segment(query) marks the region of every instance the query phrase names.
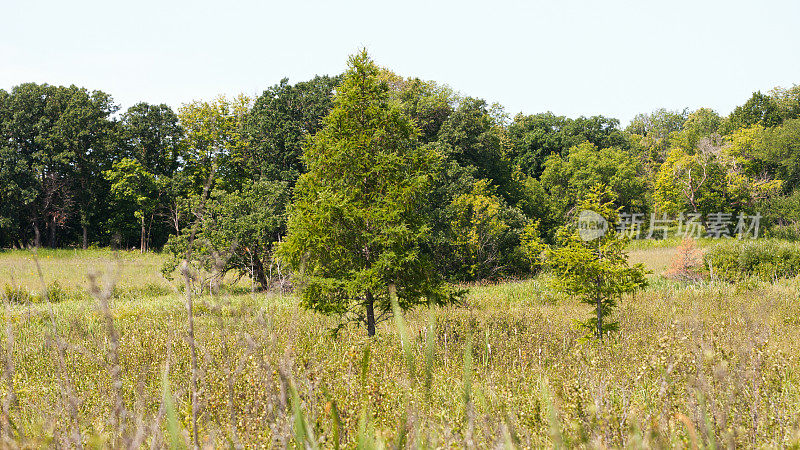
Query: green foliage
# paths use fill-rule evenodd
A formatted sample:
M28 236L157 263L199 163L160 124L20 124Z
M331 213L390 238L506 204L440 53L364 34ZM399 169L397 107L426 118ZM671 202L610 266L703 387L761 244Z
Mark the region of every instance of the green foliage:
M167 240L170 232L178 233L184 220L182 207L191 193L196 190L183 168L190 158L184 145L184 131L175 112L166 104L154 105L142 102L132 106L121 116L119 152L123 157L137 161L146 173L152 174L156 181L158 191L151 194L156 204L148 218L146 226L147 247L161 248ZM104 224L108 230L117 233L121 244L129 243L137 233L137 224L131 220L130 203L114 197L112 192L111 207L109 218Z
M319 264L336 266L317 273L327 295L347 291L346 300L363 305L355 286L371 286L382 292L402 272L412 279L426 279L429 270L436 273L424 291L438 291L442 279L461 282L526 276L536 271L543 243L551 244L592 186L603 183L613 195L614 207L640 213L729 212L762 213L765 232L792 239L800 234L800 220L792 193L800 188L800 86L773 89L768 95L757 93L725 119L709 108L655 111L638 115L623 132L618 120L602 116L570 118L548 113L509 117L500 105L456 94L447 86L377 68L369 74L371 85L349 98L337 90L343 76L322 76L292 84L285 79L264 91L254 102L244 96L191 102L175 112L164 104L137 103L116 118L118 108L108 94L79 87L26 83L0 93L0 246L20 248L28 245L62 247L118 244L121 248L165 248L174 259L164 268L170 274L188 248L188 232L196 218L199 236L191 263L196 275L214 278L229 272L250 277L262 290L273 286L290 272L274 258L274 248L287 232L287 206L299 177L316 163L318 172L307 176L300 195L319 220L303 239L318 240ZM319 250L324 244L351 238L347 251L370 252L368 264ZM331 115L335 92L350 111ZM305 267L309 256L300 251L297 267ZM418 291L406 294L416 302L428 295ZM201 209L201 193L208 182L208 199ZM328 227L348 231L328 237ZM339 280L365 277L342 287ZM328 209L315 203L334 202Z
M643 148L647 160L651 160L657 163L663 162L669 149L673 147L673 140L677 133L681 132L689 116L687 108L682 111L672 111L661 108L647 114L638 114L626 129L629 134L633 135L637 145Z
M765 212L765 223L773 225L766 228L767 236L795 241L800 240L800 190L796 190L787 196L777 196L768 200L762 205Z
M800 118L800 85L795 84L790 88L777 87L770 91L770 95L776 103L781 116L785 120Z
M37 299L36 295L21 287L8 284L5 284L3 291L3 299L11 303L22 304L34 303Z
M109 95L100 91L90 92L83 88L26 83L13 88L11 92L0 94L0 200L0 231L6 235L6 240L21 246L31 243L38 246L47 232L49 246L57 245L59 236L72 229L83 228L86 232L89 224L101 220L106 211L104 202L107 185L101 174L112 163L116 126L109 117L118 110Z
M125 158L114 164L112 168L102 174L110 184L110 193L113 204L114 215L112 217L111 226L118 231L124 231L124 227L130 223L131 215L140 223L140 248L143 252L148 246L147 225L148 221L152 222L152 218L158 205L159 195L158 182L155 176L149 172L136 160Z
M440 155L415 142L419 132L415 125L389 98L387 85L379 79L379 69L364 51L350 58L341 86L337 87L333 110L324 120L322 129L315 134L304 149L303 159L309 171L297 181L285 240L279 247L280 256L295 271L304 306L328 314L349 314L349 318L366 322L370 334L374 334L374 323L390 314L389 285L396 286L399 305L404 310L419 304L442 304L453 299L421 248L429 235L429 228L419 210L430 184L432 172Z
M764 127L772 127L780 124L783 121L777 101L769 96L758 91L753 93L750 99L743 105L736 107L732 113L724 120L721 126L721 130L724 134L728 134L740 128L744 128L756 125L760 125Z
M463 167L471 167L475 169L474 178L487 180L495 186L498 192L504 199L513 204L518 200L518 187L515 180L513 166L508 154L509 143L504 129L493 120L485 100L471 98L464 98L439 129L437 150Z
M763 171L772 178L784 180L784 191L788 193L800 187L800 119L792 119L785 122L780 126L765 130L762 135L762 139L755 146L756 153L754 156L756 160L763 161Z
M180 122L185 131L185 152L186 158L184 170L194 182L195 192L199 193L211 174L214 173L216 181L224 186L229 184L236 188L242 182L238 178L237 166L235 162L239 159L247 140L243 124L250 106L250 99L242 94L232 99L221 96L212 101L197 101L182 106L178 112Z
M641 175L642 170L640 162L616 148L606 148L600 149L587 142L570 149L568 158L553 155L547 159L541 179L541 185L548 193L553 206L557 211L561 224L565 220L566 214L588 195L594 186L599 184L607 186L613 194L616 206L632 212L644 212L648 211L647 187Z
M449 208L455 260L463 265L457 270L471 279L493 279L522 272L528 268L522 268L519 247L519 237L527 220L518 209L508 207L502 200L496 196L486 180L480 180L475 183L471 192L463 194L454 199Z
M637 114L625 130L630 133L648 137L660 142L668 139L673 132L682 130L685 122L689 116L688 110L678 111L673 111L661 108L647 114ZM664 142L664 148L668 147L667 142Z
M183 130L178 121L178 117L170 107L164 104L156 105L141 102L130 107L121 117L121 135L127 156L135 159L149 172L159 176L172 176L178 169L183 156L182 147Z
M773 281L780 278L791 278L800 274L800 244L762 239L757 241L747 240L727 240L714 245L706 253L704 258L712 277L731 282L738 282L750 277L754 277L766 281Z
M566 157L570 149L587 141L599 148L615 147L626 148L627 142L619 129L619 120L602 116L582 117L572 119L548 113L528 115L518 114L508 128L509 138L512 144L511 154L514 165L528 176L539 177L544 169L547 158L554 154Z
M535 221L531 221L524 228L520 237L521 245L520 244L521 251L527 262L531 273L535 273L539 272L543 265L543 259L547 246L543 241L539 227L539 222Z
M113 165L112 169L104 172L104 176L111 184L110 192L116 201L129 203L136 208L134 215L138 219L152 212L156 205L157 183L154 175L146 170L137 160L125 158Z
M705 153L689 154L678 148L674 148L669 153L657 175L654 188L654 197L655 209L668 213L675 213L689 211L706 215L712 212L726 211L728 205L727 196L726 170L714 153Z
M436 140L442 126L452 113L456 102L455 95L450 88L430 81L424 81L417 78L404 78L384 69L380 76L388 82L390 89L390 96L400 102L401 108L405 114L414 120L420 130L419 141L423 143L429 143Z
M332 106L333 89L340 81L340 77L318 76L310 80L290 85L287 78L264 91L256 100L244 122L244 132L249 144L241 151L241 160L236 163L241 166L241 176L246 179L258 179L262 177L273 180L287 181L292 185L304 170L301 159L302 151L301 145L321 128L323 118L329 113Z
M592 211L607 221L608 227L606 233L592 240L583 240L577 229L563 230L559 237L560 245L547 251L547 261L555 276L553 283L554 288L578 299L594 308L593 318L581 323L598 339L602 339L603 335L617 329L617 323L609 320L611 314L624 294L631 293L646 285L644 265L629 266L625 250L626 240L618 238L615 231L616 215L609 198L610 194L604 188L594 187L588 192L586 197L580 204L580 210Z
M88 297L85 292L78 290L64 287L56 280L46 285L45 290L37 293L29 291L23 287L7 284L3 288L1 298L13 304L19 304L23 305L41 303L58 303L64 301L84 300Z
M171 237L164 250L170 256L161 271L169 277L189 253L190 234L195 230L195 239L190 261L196 273L206 273L211 279L211 283L218 283L227 272L233 270L240 276L247 275L258 284L259 289L267 290L277 281L281 281L283 277L279 267L275 267L273 256L274 246L285 231L285 210L289 196L288 182L260 180L239 191L228 192L221 189L215 189L201 209L199 196L194 199L197 219L179 234Z
M42 294L43 301L53 303L80 298L86 298L79 293L71 292L63 287L62 287L60 283L56 280L47 285L46 291Z
M557 209L559 205L558 202L551 198L547 191L540 181L532 177L526 177L522 182L522 197L516 206L529 218L539 223L539 229L543 234L550 230L554 230L560 224L557 219L558 213Z
M716 111L708 108L701 108L689 114L679 131L673 131L670 135L671 143L676 146L691 151L697 149L702 139L717 135L721 125L722 119Z

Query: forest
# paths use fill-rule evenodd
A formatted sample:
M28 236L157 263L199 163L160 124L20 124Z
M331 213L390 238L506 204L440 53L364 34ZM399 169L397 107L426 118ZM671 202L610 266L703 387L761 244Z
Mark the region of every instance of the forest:
M390 102L417 127L410 145L436 158L424 169L431 182L419 211L428 230L422 250L446 280L467 281L521 277L536 271L536 262L525 245L534 237L549 243L574 214L578 203L594 185L606 185L616 209L641 216L645 236L653 215L700 214L705 228L711 214L730 214L732 223L726 235L733 234L737 215L761 214L761 234L795 240L800 218L800 85L754 93L727 116L708 108L675 111L660 109L638 115L627 125L606 116L568 118L548 112L510 115L500 105L456 93L445 84L405 77L380 67L377 74ZM296 183L310 168L303 151L332 109L343 76L334 74L292 84L286 78L257 97L218 98L184 104L176 111L164 104L139 103L121 111L111 94L82 87L24 83L0 93L0 248L84 248L109 246L182 253L206 190L205 214L195 233L204 244L194 255L200 265L210 264L211 253L226 254L225 268L253 278L263 290L275 283L281 272L274 245L284 237Z

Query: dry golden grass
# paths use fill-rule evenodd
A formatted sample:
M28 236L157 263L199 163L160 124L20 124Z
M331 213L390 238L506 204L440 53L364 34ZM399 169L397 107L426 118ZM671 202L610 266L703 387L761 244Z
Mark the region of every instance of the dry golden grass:
M573 320L587 317L589 310L573 299L554 296L547 288L547 278L472 288L466 306L414 311L400 321L380 324L377 337L368 340L363 329L348 328L336 339L325 333L336 320L300 309L293 296L251 295L203 297L196 302L195 335L199 357L199 436L207 445L284 448L298 441L331 449L338 440L343 447L395 445L404 440L407 447L537 447L558 445L591 447L788 446L800 443L800 344L796 338L800 329L800 279L766 283L681 285L653 276L650 288L624 300L618 312L621 331L603 343L584 341ZM155 297L122 296L114 300L109 314L119 338L119 375L115 375L106 318L95 299L57 303L50 309L46 304L12 305L2 314L11 333L3 339L3 357L12 354L13 378L2 377L4 400L13 392L18 400L7 408L11 425L3 428L5 443L50 446L81 443L119 447L132 444L139 433L146 445L187 444L191 425L189 349L183 298L175 294ZM142 257L151 268L122 268L123 283L135 284L145 270L155 270L157 255ZM660 249L642 250L638 257L656 269L666 257ZM84 267L65 272L64 286L75 281ZM125 414L114 407L119 387ZM72 259L62 257L62 265L77 266Z

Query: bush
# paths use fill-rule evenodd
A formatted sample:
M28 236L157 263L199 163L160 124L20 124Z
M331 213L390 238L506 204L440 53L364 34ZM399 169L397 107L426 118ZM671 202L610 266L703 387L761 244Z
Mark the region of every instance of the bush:
M62 287L57 281L53 281L48 285L43 293L36 294L29 291L22 287L17 286L13 286L6 284L3 290L4 297L10 302L15 304L42 303L48 302L57 303L68 300L80 300L86 298L86 294L81 291Z
M720 243L710 248L705 256L705 262L714 277L731 282L753 277L768 281L784 278L791 278L800 274L800 244L796 243L775 240L743 241L735 241L731 240Z
M35 296L25 289L17 286L6 284L3 290L4 298L8 300L11 304L25 304L35 301Z
M772 238L784 240L795 241L800 241L800 224L793 224L789 225L777 225L773 227L766 231L766 236Z
M53 303L57 303L65 300L71 297L71 293L62 287L57 281L54 281L48 285L45 291L43 296L41 296L41 300Z
M172 290L166 286L154 283L148 283L141 285L122 288L115 286L111 296L114 298L129 298L133 299L140 298L150 298L163 296L171 294Z
M697 248L695 240L690 237L683 239L674 258L671 260L670 267L665 274L666 278L678 281L693 282L697 282L704 278L704 270L701 252Z

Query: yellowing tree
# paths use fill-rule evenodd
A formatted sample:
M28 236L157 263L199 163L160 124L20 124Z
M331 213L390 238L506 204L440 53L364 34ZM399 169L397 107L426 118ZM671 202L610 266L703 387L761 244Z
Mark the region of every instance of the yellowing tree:
M726 173L724 168L717 160L715 155L707 153L690 154L679 148L674 148L669 152L666 160L662 165L657 175L654 188L654 198L657 210L668 213L674 213L687 211L706 214L724 209L726 196Z
M196 101L182 106L179 110L178 114L180 122L186 133L184 143L187 147L186 158L186 170L194 177L196 182L202 185L214 166L218 167L233 168L236 164L229 164L235 160L237 152L245 145L245 140L243 124L247 113L250 109L251 101L247 96L240 95L232 99L221 96L211 101Z
M500 199L493 193L488 181L481 179L475 183L471 192L461 195L455 199L450 206L453 213L451 228L454 238L454 244L456 248L456 257L461 261L466 271L470 276L478 278L490 278L494 276L504 268L501 250L510 236L511 227Z

